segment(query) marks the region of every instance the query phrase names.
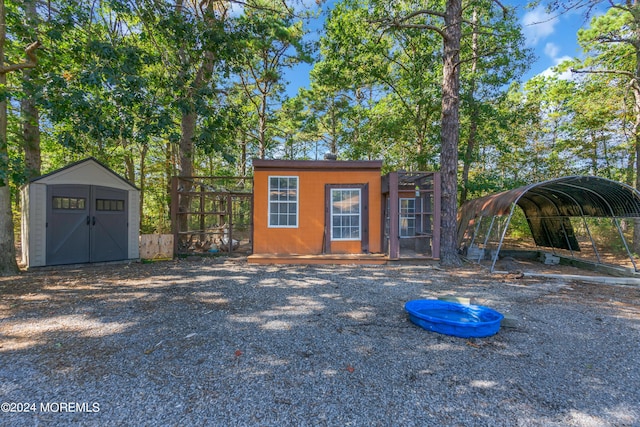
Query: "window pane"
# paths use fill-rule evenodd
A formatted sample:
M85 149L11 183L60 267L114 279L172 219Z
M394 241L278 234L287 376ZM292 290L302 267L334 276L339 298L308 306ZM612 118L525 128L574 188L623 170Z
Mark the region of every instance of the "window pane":
M55 209L78 210L85 210L85 198L64 197L56 196L52 198L52 208Z
M361 209L360 204L360 189L331 189L331 200L332 204L331 208L332 240L360 240L360 213Z
M114 212L118 211L123 212L125 208L124 200L102 199L96 199L96 210L101 211L114 211Z
M276 227L297 227L298 197L297 191L298 183L298 177L269 177L269 226Z
M415 214L416 200L412 198L406 198L404 199L400 199L400 215L399 219L400 233L400 237L411 237L415 236Z

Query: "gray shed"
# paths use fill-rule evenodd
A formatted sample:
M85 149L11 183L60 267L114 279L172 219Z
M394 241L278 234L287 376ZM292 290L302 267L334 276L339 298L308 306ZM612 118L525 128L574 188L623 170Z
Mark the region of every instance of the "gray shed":
M29 267L139 259L139 189L93 158L88 158L33 180L21 188L22 208L22 224L21 235L23 264Z

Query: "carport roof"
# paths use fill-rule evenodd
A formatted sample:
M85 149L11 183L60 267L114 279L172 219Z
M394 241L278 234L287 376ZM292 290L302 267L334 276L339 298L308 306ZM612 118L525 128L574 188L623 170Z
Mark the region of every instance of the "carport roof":
M462 242L468 229L475 224L477 218L510 215L514 203L523 210L537 246L579 250L571 225L568 221L568 217L640 217L640 193L630 186L603 178L591 176L568 176L526 186L472 200L464 204L460 209L458 228L458 243Z
M596 217L640 217L640 193L630 186L603 178L591 176L568 176L526 186L472 200L464 204L461 209L462 217L471 218L481 216L499 216L509 214L511 210L511 205L515 203L522 208L527 218L540 217L577 217L581 216Z

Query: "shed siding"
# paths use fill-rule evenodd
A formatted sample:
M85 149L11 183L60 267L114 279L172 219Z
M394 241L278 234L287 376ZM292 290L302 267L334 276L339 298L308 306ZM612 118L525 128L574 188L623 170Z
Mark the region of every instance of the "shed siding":
M30 229L29 224L30 216L30 212L28 208L25 208L30 206L29 201L29 186L23 186L20 191L22 211L21 212L21 233L20 237L21 245L21 259L23 264L29 265L29 245L30 239L29 235Z
M46 265L46 219L47 189L47 185L36 184L32 190L31 195L33 201L31 205L32 209L31 220L31 236L36 243L31 250L32 261L35 265L42 266Z
M27 200L22 212L26 212L26 224L21 225L24 230L22 235L26 236L26 241L23 237L22 244L23 261L28 266L33 267L46 265L46 202L47 186L39 183L32 183L22 191Z
M295 254L314 255L323 253L325 218L325 184L369 184L369 251L373 253L381 253L381 177L379 168L360 169L339 169L334 167L328 169L314 168L307 170L265 168L265 170L256 167L254 174L254 253L277 254ZM269 194L269 176L297 176L299 180L299 215L297 228L268 228ZM331 253L361 253L361 241L332 242Z
M140 201L139 192L129 189L129 193L128 232L128 259L135 259L139 258L139 239L140 219L139 215L140 209Z

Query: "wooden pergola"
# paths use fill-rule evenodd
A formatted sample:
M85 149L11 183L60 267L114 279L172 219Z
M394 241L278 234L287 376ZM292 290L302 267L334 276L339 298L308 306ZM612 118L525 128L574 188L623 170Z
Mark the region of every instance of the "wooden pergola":
M382 178L383 207L384 219L383 247L387 249L389 259L423 258L440 259L441 189L441 180L439 172L411 172L397 171L389 173ZM409 221L413 232L408 235L401 235L401 221ZM413 211L401 212L401 199L412 200Z

